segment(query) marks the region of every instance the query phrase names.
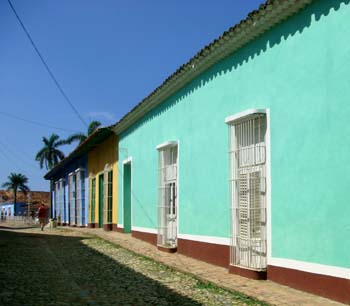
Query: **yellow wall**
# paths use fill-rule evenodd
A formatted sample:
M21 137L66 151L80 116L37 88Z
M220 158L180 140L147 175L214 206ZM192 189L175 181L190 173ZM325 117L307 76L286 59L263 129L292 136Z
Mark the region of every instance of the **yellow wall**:
M98 180L98 176L104 173L105 167L107 163L112 168L113 172L113 208L112 223L117 225L117 210L118 188L118 167L117 160L118 162L117 152L118 154L117 146L118 144L116 135L110 135L106 140L101 143L96 147L88 152L88 159L89 181L89 208L91 203L91 194L92 178L96 178L95 205L95 223L98 223L99 209L98 201L99 195ZM89 223L91 216L89 213Z

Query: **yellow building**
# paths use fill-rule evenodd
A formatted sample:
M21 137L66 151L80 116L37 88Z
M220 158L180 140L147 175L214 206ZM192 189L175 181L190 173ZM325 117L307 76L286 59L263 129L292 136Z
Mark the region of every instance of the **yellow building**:
M100 138L99 141L96 141L95 146L88 151L89 190L89 227L99 227L108 230L117 229L117 217L118 181L118 167L117 163L118 159L118 151L117 147L118 145L117 136L107 129Z

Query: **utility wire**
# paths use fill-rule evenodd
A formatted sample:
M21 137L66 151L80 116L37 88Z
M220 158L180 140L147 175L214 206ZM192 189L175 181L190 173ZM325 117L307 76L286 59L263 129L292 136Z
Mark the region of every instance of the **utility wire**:
M24 168L18 164L16 159L12 157L11 159L10 156L3 150L1 146L0 147L0 152L3 157L8 161L10 165L14 164L16 168L22 172L26 172Z
M67 129L59 127L58 127L44 123L27 119L20 117L19 117L16 115L0 111L0 115L1 115L18 120L22 121L39 126L55 129L70 132L77 132L79 131Z
M28 166L29 166L34 170L38 171L38 167L34 166L34 160L33 160L30 162L23 158L23 156L31 156L23 152L21 154L17 152L17 149L11 149L8 143L5 144L4 142L0 141L0 147L5 153L5 151L17 160L20 161Z
M37 47L33 40L22 21L16 11L10 0L8 0L8 2L11 8L22 28L26 35L30 41L33 47L40 59L47 71L59 90L66 101L70 106L79 118L82 123L87 127L86 123L65 92L54 75L52 71L44 59L41 53Z

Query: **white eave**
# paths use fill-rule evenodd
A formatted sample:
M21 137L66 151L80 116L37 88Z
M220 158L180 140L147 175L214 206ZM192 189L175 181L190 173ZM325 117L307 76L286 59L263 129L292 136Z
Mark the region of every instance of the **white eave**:
M165 142L161 144L156 147L157 150L163 150L170 147L176 146L179 143L176 141L169 141Z
M225 119L225 123L230 124L236 123L239 121L243 120L247 117L249 117L256 114L266 114L266 109L249 109L233 115L226 118Z
M186 63L179 68L148 96L141 101L137 106L123 117L119 122L114 125L113 129L116 134L120 134L139 120L147 113L153 109L208 69L231 54L235 52L267 31L278 23L293 15L303 8L307 5L313 2L313 0L277 0L267 4L265 8L255 11L253 15L248 17L243 21L237 25L231 28L209 45L205 47Z

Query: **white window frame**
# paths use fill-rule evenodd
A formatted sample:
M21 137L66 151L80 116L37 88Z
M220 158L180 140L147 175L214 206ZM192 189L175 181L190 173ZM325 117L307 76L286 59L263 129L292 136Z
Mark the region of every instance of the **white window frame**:
M59 183L57 180L54 184L55 192L55 205L54 214L54 218L58 219L59 214L60 210L59 205Z
M133 173L133 160L132 156L130 156L122 161L122 179L123 177L122 184L122 202L123 204L120 210L118 207L118 214L120 213L122 217L121 219L121 223L118 223L118 227L123 228L124 228L124 165L126 164L130 164L131 169L131 173ZM133 175L131 178L131 184L130 188L131 188L130 208L131 228L133 228L132 223L133 225L133 195L132 197L133 191Z
M79 168L74 171L76 176L76 211L75 209L76 215L76 225L79 226L84 226L85 220L84 221L85 211L85 169L83 168Z
M113 171L113 167L108 164L106 164L104 168L104 174L103 172L104 177L104 181L103 185L104 189L103 210L103 224L110 225L113 223L113 175L114 175ZM112 179L111 184L109 183L108 178L110 172L112 172ZM109 211L108 209L108 203L109 199L110 197L112 201L111 206ZM111 197L110 196L109 198L109 188L111 188ZM108 220L108 215L110 212L110 220Z
M264 114L266 115L266 137L265 141L266 149L265 155L266 161L265 159L266 191L266 244L267 242L266 266L270 263L271 259L272 240L271 237L271 225L272 221L271 216L271 150L270 127L270 111L267 107L266 109L249 109L225 118L225 123L231 126L238 123L246 120L250 117L255 115ZM229 219L232 227L232 213ZM231 203L232 195L230 195L230 209L232 204ZM232 166L230 164L230 175L231 177ZM230 138L231 136L229 132L229 144L231 140ZM231 246L233 246L233 241L230 242ZM232 228L231 233L232 235Z
M158 215L157 228L158 226L157 234L158 232L157 239L157 245L162 247L173 248L177 248L177 242L179 234L179 162L180 150L179 141L166 141L156 147L158 154ZM160 219L163 212L161 212L162 207L160 197L161 197L160 193L160 189L163 183L160 172L164 165L161 165L162 161L161 156L162 152L170 149L175 147L177 148L176 165L175 163L176 171L176 180L175 178L176 189L175 193L176 197L176 214L175 212L176 218L175 240L172 244L167 241L164 241L163 235L162 230L167 230L160 225L162 224Z
M65 188L64 183L65 181L62 177L59 181L59 207L60 211L59 215L60 219L59 221L61 224L65 223L66 220L65 219L66 212L65 209Z
M91 173L89 175L89 194L88 213L88 222L94 224L96 221L96 176L92 176L94 175ZM92 210L92 203L94 203L94 210ZM94 216L94 220L92 220L92 213ZM95 182L94 187L93 185L93 181Z
M76 196L77 194L77 190L76 175L74 172L70 172L68 176L68 191L69 197L68 195L69 207L70 205L69 210L70 215L69 217L70 225L77 225L76 212L76 206L77 200Z

